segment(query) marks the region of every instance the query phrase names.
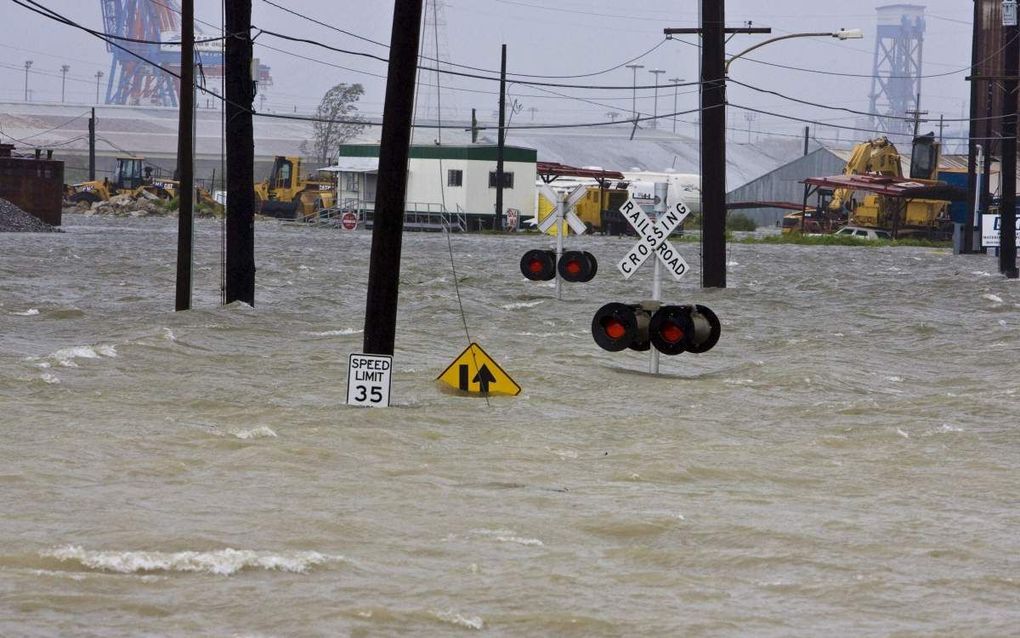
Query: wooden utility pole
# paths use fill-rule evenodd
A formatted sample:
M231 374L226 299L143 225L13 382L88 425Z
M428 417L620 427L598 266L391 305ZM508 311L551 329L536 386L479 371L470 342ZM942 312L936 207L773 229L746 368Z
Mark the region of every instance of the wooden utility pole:
M1018 72L1020 72L1020 31L1017 24L1016 3L1013 2L1012 18L1004 9L1003 16L1004 65L1001 158L1000 244L999 255L999 270L1008 278L1018 278L1018 271L1016 261L1016 182L1017 146Z
M423 0L395 0L379 159L378 184L373 226L363 345L364 353L392 355L394 350L402 236L415 82Z
M962 231L961 253L968 253L975 252L974 245L974 230L976 226L975 211L968 210L972 202L983 202L983 194L977 192L980 181L977 177L977 173L985 171L983 166L978 166L976 161L978 144L975 140L979 136L978 111L980 92L987 90L989 84L976 81L968 76L970 83L970 106L968 136L968 209ZM974 72L978 72L977 66L981 57L981 50L980 45L982 32L981 27L983 16L982 2L975 1L973 5L972 44L971 62Z
M96 125L95 108L92 107L88 127L89 153L89 181L95 181L96 177Z
M181 0L181 66L178 147L176 178L179 182L178 194L179 198L177 267L175 309L179 311L191 309L193 257L193 207L194 197L193 148L195 87L194 82L194 0Z
M252 114L255 86L252 76L251 0L230 0L225 3L225 23L227 36L225 42L225 116L227 201L226 212L226 271L224 297L225 303L241 301L253 306L255 282L254 245L254 148Z
M496 194L494 230L503 230L503 202L504 168L505 132L506 84L506 47L504 43L501 48L501 65L497 148L496 183Z
M726 287L725 201L726 185L725 32L725 0L702 0L702 10L701 136L702 140L701 162L702 184L702 240L703 260L702 287Z
M726 241L725 237L726 217L726 105L725 82L726 78L725 33L771 33L771 28L751 28L725 29L725 0L701 0L702 23L700 29L678 28L664 28L665 35L698 33L702 34L701 93L701 154L702 216L702 287L726 287Z

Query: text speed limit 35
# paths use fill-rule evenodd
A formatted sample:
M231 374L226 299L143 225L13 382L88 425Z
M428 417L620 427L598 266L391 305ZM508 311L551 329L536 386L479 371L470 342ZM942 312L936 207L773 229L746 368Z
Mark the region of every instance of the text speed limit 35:
M352 405L376 407L389 407L392 363L392 357L388 355L382 355L351 353L349 359L347 394L347 404Z

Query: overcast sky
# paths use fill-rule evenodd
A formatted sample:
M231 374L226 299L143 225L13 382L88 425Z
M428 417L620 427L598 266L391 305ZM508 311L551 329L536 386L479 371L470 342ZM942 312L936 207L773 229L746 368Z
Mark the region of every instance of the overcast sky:
M442 60L498 73L501 43L508 46L508 71L535 76L575 76L539 81L578 85L629 87L634 82L633 70L620 66L654 48L638 60L637 84L654 85L653 69L664 69L658 80L697 78L699 62L696 36L664 42L663 27L697 27L699 0L556 0L446 0L442 23L424 39L434 57L437 39ZM732 64L731 79L804 101L862 111L868 110L875 51L876 8L889 2L817 0L728 0L726 10L729 27L748 23L773 29L772 35L735 35L726 47L730 55L772 36L860 27L866 38L841 42L833 38L803 38L769 44ZM85 105L95 102L97 70L109 74L110 58L103 42L83 32L52 22L7 0L0 0L0 101L24 100L25 60L34 61L28 79L32 101L60 101L62 65L67 64L66 101ZM383 62L260 35L254 53L273 70L274 86L263 88L265 101L256 100L256 107L279 112L311 112L328 87L339 82L360 83L367 89L359 107L367 116L382 113L386 68ZM353 51L387 56L384 44L390 40L392 0L273 0L297 13L364 38L359 39L286 12L262 0L253 0L253 25ZM973 3L961 0L928 0L915 3L927 8L923 58L922 107L932 119L966 117ZM508 89L523 109L514 118L516 123L605 121L610 111L630 115L633 91L529 86L514 81ZM741 110L736 105L836 124L855 125L859 117L846 112L812 106L731 84L729 91L731 128L751 130L751 136L799 134L805 124ZM473 106L482 118L491 118L498 101L498 82L443 75L438 94L443 118L467 118ZM645 114L670 112L697 108L696 86L659 89L656 103L653 89L637 91L637 109ZM37 0L42 4L93 29L102 29L100 0ZM196 13L206 34L220 30L221 12L219 0L196 0ZM419 93L436 113L436 90ZM680 130L690 132L695 115L681 115ZM868 133L841 131L842 140L867 137ZM668 119L659 128L672 127Z

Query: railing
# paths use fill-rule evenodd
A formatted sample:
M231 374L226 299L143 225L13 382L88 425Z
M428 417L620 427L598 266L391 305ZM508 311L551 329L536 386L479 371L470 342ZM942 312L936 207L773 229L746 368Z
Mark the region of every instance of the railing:
M454 212L445 210L441 204L408 202L404 216L404 229L410 231L430 231L467 232L467 218L462 208L458 204ZM371 229L374 210L374 202L366 202L354 199L349 199L337 206L322 209L304 218L304 222L327 227L341 227L341 218L345 213L352 212L357 214L359 224ZM365 204L372 204L371 209Z

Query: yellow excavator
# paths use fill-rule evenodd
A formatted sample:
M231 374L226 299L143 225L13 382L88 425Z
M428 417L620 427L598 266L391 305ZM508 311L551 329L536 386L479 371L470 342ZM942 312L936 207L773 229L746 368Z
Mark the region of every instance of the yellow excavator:
M942 200L920 199L905 200L868 192L858 200L852 189L840 188L834 190L826 208L829 213L849 212L849 224L887 229L897 226L933 229L948 217L948 202ZM903 177L901 158L895 147L885 136L856 145L843 171L843 175L880 175L899 178ZM909 179L915 182L931 186L939 184L938 175L938 165L940 157L940 144L936 141L933 133L916 137L913 141Z
M256 210L264 215L286 219L304 219L315 214L320 210L334 206L336 198L336 190L332 178L313 179L309 176L301 177L301 157L276 156L269 178L254 185Z

